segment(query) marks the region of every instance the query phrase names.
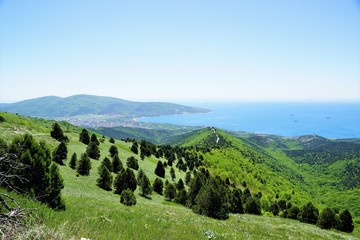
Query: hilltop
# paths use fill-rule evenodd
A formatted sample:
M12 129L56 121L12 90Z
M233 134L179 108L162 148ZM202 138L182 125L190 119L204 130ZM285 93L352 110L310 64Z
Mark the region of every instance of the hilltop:
M108 137L96 134L100 142L99 148L101 153L99 160L90 159L92 166L89 176L79 176L69 165L71 155L76 152L79 157L86 149L86 145L78 141L82 129L65 122L58 123L68 138L68 156L64 166L59 167L64 180L64 188L62 193L66 206L66 211L56 212L35 202L29 201L25 197L10 193L15 198L24 206L37 208L46 225L32 230L34 234L40 232L48 238L65 239L85 237L92 239L156 239L160 238L175 239L207 239L211 238L224 239L257 239L261 238L272 239L287 239L293 237L301 239L350 239L359 234L357 230L351 235L331 230L323 230L315 226L285 218L273 217L271 213L266 211L266 205L273 201L284 200L298 206L304 205L307 201L311 201L321 210L326 206L343 208L348 208L354 213L358 213L358 187L343 192L335 188L322 188L318 186L319 180L313 175L319 168L312 171L303 162L301 166L283 152L273 151L270 147L261 145L247 139L236 137L220 129L208 128L193 131L173 139L173 149L186 149L186 156L200 160L200 169L207 169L211 175L215 175L244 191L248 188L253 195L259 196L263 207L263 216L244 214L230 214L228 219L220 221L193 213L190 209L172 201L165 201L163 196L153 192L148 199L140 196L139 188L135 192L137 203L134 207L127 207L119 203L119 195L101 189L95 184L98 177L98 168L105 157L109 157L109 148L114 145L118 148L120 158L125 166L126 160L132 156L136 158L140 167L153 183L156 177L154 173L158 160L168 162L165 156L159 158L152 154L141 160L140 153L136 154L130 150L134 141L124 141L116 139L113 145ZM49 135L55 121L49 121L37 118L16 116L11 114L0 113L4 120L0 125L0 137L8 144L18 135L31 132L35 139L45 141L53 151L59 143ZM176 179L172 179L169 166L167 166L164 180L174 184L181 179L185 182L186 174L179 165L181 155L177 154L173 163ZM336 197L331 197L335 192L344 200L342 204ZM321 195L325 190L330 192L323 199ZM324 177L329 173L323 172L319 177ZM331 205L334 198L336 205ZM323 180L328 180L332 175Z

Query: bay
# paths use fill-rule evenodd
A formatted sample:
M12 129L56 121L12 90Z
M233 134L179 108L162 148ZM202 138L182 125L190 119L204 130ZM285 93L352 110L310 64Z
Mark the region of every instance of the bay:
M314 134L329 138L360 138L360 103L200 103L186 103L191 106L206 108L211 110L211 112L202 114L193 114L175 115L145 118L137 119L140 121L162 123L167 123L186 126L212 126L228 130L240 131L288 136L297 136L309 134Z

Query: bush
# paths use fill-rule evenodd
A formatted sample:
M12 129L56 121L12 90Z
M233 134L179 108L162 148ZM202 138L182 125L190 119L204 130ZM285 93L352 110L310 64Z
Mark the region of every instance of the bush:
M324 229L330 229L337 225L336 224L335 213L329 208L325 208L321 213L319 217L317 225L321 228Z
M300 212L300 209L296 206L293 205L292 207L287 210L287 218L298 220L298 216Z
M280 212L280 210L279 206L277 202L273 202L272 204L271 202L270 209L270 210L274 216L278 216L279 212Z
M258 198L254 197L249 197L247 200L247 202L245 208L245 212L249 214L260 215L261 215L261 204Z
M318 209L310 202L301 208L299 215L299 220L302 222L313 224L316 224L318 219L319 213Z
M137 202L134 194L130 189L127 189L123 191L120 196L120 203L124 204L126 206L131 206L136 205Z
M345 210L339 214L339 218L340 222L339 223L338 230L345 232L351 233L353 231L354 227L352 218L351 213L347 210Z
M123 165L118 155L114 155L114 157L112 159L112 170L114 173L118 173L123 169Z

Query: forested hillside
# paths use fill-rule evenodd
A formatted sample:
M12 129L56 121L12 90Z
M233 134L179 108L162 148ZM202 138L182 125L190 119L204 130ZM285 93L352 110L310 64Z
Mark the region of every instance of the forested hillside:
M14 154L14 160L24 163L34 171L37 162L42 163L37 152L31 149L44 149L44 166L57 166L44 171L60 178L49 177L50 186L59 186L50 188L48 193L62 205L40 205L41 199L36 193L37 185L30 185L27 196L16 194L2 181L1 196L11 205L14 198L22 208L37 208L36 213L45 224L38 220L33 220L25 224L23 231L17 233L21 239L66 239L86 237L92 239L163 239L260 239L287 239L293 237L304 239L350 239L358 236L358 227L355 221L355 232L351 220L357 221L358 213L358 198L352 197L351 192L355 194L358 188L343 190L326 186L317 186L319 180L314 177L311 166L297 163L281 150L276 151L247 140L232 136L219 129L207 128L189 133L173 141L174 145L163 145L159 146L147 141L129 138L121 140L107 137L66 123L0 113L1 120L0 127L1 155ZM330 199L331 193L339 194L344 201L341 205L335 197ZM1 214L8 215L11 210L3 208ZM12 181L13 185L22 188L17 181ZM330 192L321 198L325 190ZM325 179L326 172L319 175ZM4 173L2 164L0 173ZM27 179L32 182L33 176ZM343 232L354 232L349 234Z

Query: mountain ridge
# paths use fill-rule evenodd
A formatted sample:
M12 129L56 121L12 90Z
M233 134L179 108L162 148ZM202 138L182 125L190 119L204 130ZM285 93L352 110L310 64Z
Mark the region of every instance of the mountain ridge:
M47 96L25 100L18 102L4 105L0 105L0 111L7 111L13 113L17 113L21 115L27 115L37 117L53 118L60 117L72 117L80 115L116 115L129 118L150 117L165 115L192 113L205 113L210 111L207 109L192 107L178 104L163 102L137 102L111 97L80 94L63 98L56 96Z

